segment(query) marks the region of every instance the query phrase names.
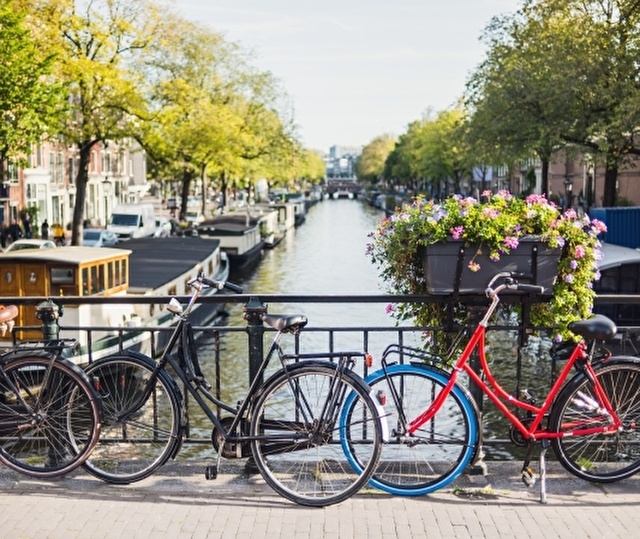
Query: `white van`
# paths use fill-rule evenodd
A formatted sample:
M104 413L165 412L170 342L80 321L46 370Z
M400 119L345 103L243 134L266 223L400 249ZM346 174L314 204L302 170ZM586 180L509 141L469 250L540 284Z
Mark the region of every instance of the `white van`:
M107 229L116 233L120 241L136 238L153 236L156 229L156 223L155 212L153 204L147 203L142 204L125 204L115 207L112 213Z

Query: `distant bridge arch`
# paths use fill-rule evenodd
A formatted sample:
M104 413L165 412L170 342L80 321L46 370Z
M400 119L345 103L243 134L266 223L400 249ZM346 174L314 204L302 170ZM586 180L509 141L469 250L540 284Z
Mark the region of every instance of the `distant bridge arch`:
M362 191L362 186L358 183L356 177L350 178L326 178L325 185L327 194L332 198L356 198L358 194Z

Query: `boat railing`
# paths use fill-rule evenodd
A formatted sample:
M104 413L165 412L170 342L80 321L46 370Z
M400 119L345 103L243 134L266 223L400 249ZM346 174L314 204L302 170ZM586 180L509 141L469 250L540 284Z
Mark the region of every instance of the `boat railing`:
M224 320L214 324L194 327L202 347L206 347L206 361L213 374L207 376L215 394L228 402L232 396L223 379L231 361L234 369L247 370L233 384L248 385L261 361L264 338L271 330L262 324L262 316L267 312L282 312L280 305L286 304L287 311L305 312L304 304L326 304L334 308L344 308L348 304L372 308L372 304L392 304L412 302L440 302L445 309L452 305L452 298L444 296L340 295L216 295L200 297L199 302L205 304L235 304L238 309L242 308L242 323L234 326ZM301 334L295 337L292 345L295 350L336 352L345 349L345 342L349 343L348 349L368 352L374 356L373 370L377 368L382 350L389 344L397 345L398 354L395 359L400 362L417 360L409 349L420 349L424 346L425 333L445 329L398 324L389 316L389 325L374 325L358 324L360 317L354 316L354 326L316 326L312 316L309 324ZM99 334L110 332L116 339L114 351L126 348L128 333L149 334L149 349L145 352L156 358L161 351L159 343L167 340L171 327L143 326L68 326L64 324L64 309L73 305L88 304L140 304L165 305L168 298L155 296L133 297L67 297L55 298L33 297L2 298L2 304L31 305L36 307L53 302L63 308L61 318L47 322L45 319L42 326L14 326L12 333L13 344L19 343L21 332L39 330L49 338L59 330L63 339L73 332L84 334L90 350ZM522 328L516 321L490 327L490 333L498 335L502 332L510 356L503 367L512 370L510 391L518 392L526 388L526 374L530 363L539 363L545 367L548 376L545 382L550 384L557 369L551 355L547 353L551 345L550 338L545 346L539 340L534 343L534 360L528 355L527 348L530 344L530 328ZM640 319L630 324L618 324L618 338L613 344L614 352L640 356ZM595 301L596 309L601 305L640 305L640 295L617 295L598 295ZM186 443L210 445L210 432L188 427ZM490 439L485 439L485 444L501 444L509 441L497 435ZM500 339L496 338L495 356L500 355ZM469 387L483 409L481 395ZM360 374L367 376L367 366L360 365ZM539 379L540 365L534 365L535 375ZM245 386L236 388L241 396L247 390ZM184 305L189 297L177 297ZM4 347L12 342L1 341ZM522 302L522 297L511 301ZM59 323L59 329L50 325ZM189 418L188 425L196 423ZM228 345L233 339L235 347ZM239 360L246 357L246 364ZM96 359L90 356L88 362Z

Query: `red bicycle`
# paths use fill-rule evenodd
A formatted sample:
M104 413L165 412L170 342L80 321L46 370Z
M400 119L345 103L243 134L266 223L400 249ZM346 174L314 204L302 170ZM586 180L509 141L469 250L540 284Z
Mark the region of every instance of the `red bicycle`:
M421 495L443 488L460 475L475 458L480 441L481 428L476 402L460 381L463 374L476 384L512 424L512 441L529 447L523 468L523 480L531 485L535 480L529 465L534 444L541 441L542 447L540 457L541 501L545 501L545 454L548 447L552 447L559 462L574 475L589 481L605 483L625 479L640 470L640 361L632 356L613 357L597 343L613 338L617 330L612 320L600 315L573 323L569 329L583 339L566 352L566 362L541 405L529 396L515 397L505 391L491 371L485 352L485 334L490 319L500 302L500 294L505 290L541 294L543 287L518 282L515 274L501 273L493 278L486 291L490 304L451 370L445 370L442 362L424 359L424 351L392 344L385 352L381 368L366 378L374 394L384 406L391 437L384 443L381 460L370 484L391 493L401 495ZM417 359L407 364L390 363L388 358L394 352ZM353 467L360 468L359 446L351 446L349 458ZM469 361L475 351L479 355L480 373L476 372ZM525 413L518 415L510 410L510 405ZM341 421L349 421L348 408Z

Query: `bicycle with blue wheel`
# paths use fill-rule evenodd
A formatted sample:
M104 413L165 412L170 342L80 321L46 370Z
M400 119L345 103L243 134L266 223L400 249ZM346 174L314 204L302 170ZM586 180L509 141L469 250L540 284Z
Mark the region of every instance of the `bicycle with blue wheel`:
M485 291L490 303L452 368L447 370L444 362L422 360L423 351L396 345L389 346L383 355L382 368L365 377L374 395L384 407L390 434L386 442L376 471L370 482L374 486L392 494L414 496L430 493L449 485L474 462L482 436L477 403L460 380L463 375L476 384L512 425L511 438L513 442L528 448L522 471L524 483L532 485L535 479L530 463L534 446L540 442L540 499L546 502L545 473L545 452L550 445L563 467L576 476L591 482L608 483L627 478L640 470L640 360L629 356L614 356L598 344L614 338L617 329L613 321L601 315L572 323L569 329L583 340L562 350L564 366L540 404L529 395L514 396L505 390L491 371L485 351L485 339L488 323L499 304L502 291L515 291L537 294L545 292L541 286L518 282L517 274L501 273L493 278ZM361 466L358 445L348 449L350 462L358 470ZM418 359L407 364L393 363L389 359L395 352ZM472 367L469 360L475 352L479 356L480 372ZM347 405L341 421L349 422L349 409ZM512 412L511 406L521 413Z

